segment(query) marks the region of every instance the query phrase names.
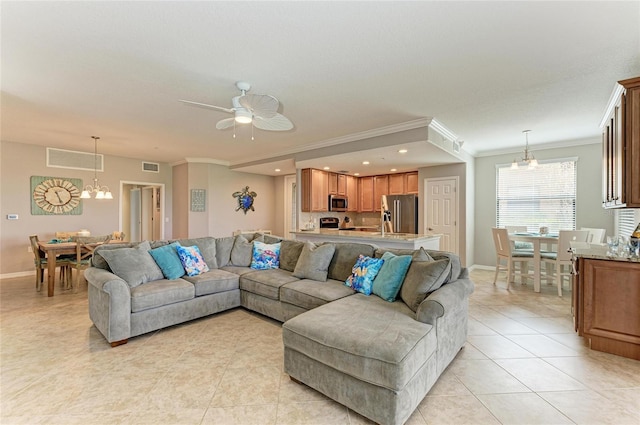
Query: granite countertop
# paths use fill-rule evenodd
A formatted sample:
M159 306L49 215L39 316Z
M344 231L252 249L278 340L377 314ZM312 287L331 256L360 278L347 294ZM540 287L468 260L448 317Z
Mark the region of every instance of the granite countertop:
M616 261L633 262L640 263L640 257L630 257L614 256L608 255L608 249L606 245L603 246L593 245L588 248L574 248L573 253L574 257L603 260Z
M353 230L325 229L303 230L302 229L296 232L290 232L296 234L307 235L311 234L316 235L324 235L334 237L341 237L359 238L371 240L400 240L413 241L423 239L440 238L441 234L432 234L428 235L420 234L394 233L385 232L382 236L380 232L373 232Z

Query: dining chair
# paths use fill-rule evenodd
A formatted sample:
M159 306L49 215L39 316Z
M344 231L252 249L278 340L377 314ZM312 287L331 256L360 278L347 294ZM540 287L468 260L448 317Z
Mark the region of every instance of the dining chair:
M48 264L45 252L40 249L38 235L30 235L29 237L32 250L34 254L34 262L36 270L36 291L41 291L44 278L44 270L48 270ZM70 273L69 264L68 260L65 258L56 258L56 267L60 267L60 275L59 277L61 284L66 282Z
M519 241L512 241L512 248L520 250L529 250L533 251L533 244L529 242ZM514 225L512 226L505 226L509 234L521 232L528 232L527 226L521 225Z
M76 236L77 232L73 231L59 231L55 232L55 238L58 239L63 239L68 240L75 236Z
M589 233L587 240L588 243L604 243L605 239L606 229L596 228L581 227L580 231L581 230L587 230Z
M75 284L72 285L74 292L78 292L79 285L80 271L84 270L89 267L90 267L93 254L96 247L104 243L108 243L111 239L113 235L109 234L110 235L83 237L76 237L76 256L74 260L69 261L69 267L76 270ZM68 281L71 282L71 275Z
M572 260L571 245L572 242L587 242L589 231L585 230L577 230L573 231L565 230L560 230L558 239L557 252L541 252L541 262L554 266L545 268L543 278L550 280L555 280L558 290L558 296L562 296L562 289L563 277L570 277L572 273L572 269L571 258Z
M502 270L507 270L507 289L509 289L509 285L513 282L516 274L520 276L523 284L527 278L533 279L533 273L529 273L529 269L528 264L529 260L533 259L533 252L526 250L519 250L512 248L508 235L507 228L492 228L492 232L497 258L494 279L494 285L496 284L498 273ZM517 271L514 264L519 263L519 268ZM504 266L503 261L507 263Z
M122 241L126 240L125 239L126 234L124 232L120 231L115 231L113 232L112 233L112 240Z

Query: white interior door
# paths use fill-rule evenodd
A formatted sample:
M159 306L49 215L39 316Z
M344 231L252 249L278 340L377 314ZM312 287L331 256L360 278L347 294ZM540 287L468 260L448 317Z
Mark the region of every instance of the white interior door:
M130 190L129 216L130 218L129 225L130 233L129 240L132 242L138 242L142 240L141 225L141 190L138 188L134 188Z
M424 186L425 190L424 203L426 216L424 220L426 224L425 233L441 234L440 245L440 250L451 252L458 254L458 207L457 192L458 181L457 177L446 177L448 178L427 179Z
M296 192L297 188L296 183L296 175L289 175L284 177L284 198L285 202L284 209L284 237L287 239L292 239L290 232L296 230L297 224L297 215Z
M154 189L151 187L146 187L142 189L141 204L141 232L142 240L154 240L154 228L153 224L154 208L153 201L154 203Z

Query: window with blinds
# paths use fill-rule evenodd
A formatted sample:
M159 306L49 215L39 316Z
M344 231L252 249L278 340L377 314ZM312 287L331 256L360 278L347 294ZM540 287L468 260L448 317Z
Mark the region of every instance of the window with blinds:
M616 210L617 218L617 224L616 235L630 237L633 232L640 221L640 209L630 209L626 208Z
M537 232L542 225L548 227L550 232L556 233L560 230L575 230L576 210L577 158L540 161L538 167L531 169L523 167L516 169L511 169L510 164L496 165L497 206L496 204L497 227L502 227L514 225L526 225L529 232Z

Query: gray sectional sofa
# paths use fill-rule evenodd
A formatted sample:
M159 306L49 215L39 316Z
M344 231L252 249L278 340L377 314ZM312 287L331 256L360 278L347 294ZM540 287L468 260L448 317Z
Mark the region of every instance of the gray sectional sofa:
M157 241L138 244L109 244L96 248L91 267L84 272L88 282L89 310L91 320L112 346L126 343L129 338L169 326L237 307L243 307L283 322L284 370L294 380L305 384L380 424L401 424L405 422L464 344L467 336L468 302L473 286L457 255L438 251L391 251L396 255L411 255L412 259L396 300L389 302L375 295L363 295L345 284L359 255L380 259L385 251L369 244L345 243L326 243L317 247L293 240L285 240L269 235L254 235L254 239L269 244L280 242L279 267L266 270L251 269L253 240L242 236L223 238L209 237L177 240L181 246L197 246L210 271L168 280L146 252L175 241Z

